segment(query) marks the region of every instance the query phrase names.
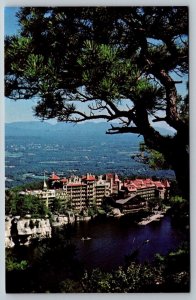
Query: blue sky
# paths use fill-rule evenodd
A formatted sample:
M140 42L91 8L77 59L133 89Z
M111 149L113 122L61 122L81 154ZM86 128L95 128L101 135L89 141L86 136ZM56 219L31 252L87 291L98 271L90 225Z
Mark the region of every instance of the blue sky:
M19 121L34 121L38 119L33 116L33 111L32 107L35 106L36 102L35 100L27 100L29 101L21 100L16 101L6 98L5 101L5 122L7 123ZM15 15L18 9L17 7L6 7L5 10L5 35L11 35L16 34L19 32L19 28L16 16ZM179 93L183 95L186 93L184 84L178 84L177 87ZM159 123L160 126L166 127L166 124L162 123L163 124ZM179 80L179 77L175 79Z
M17 7L6 7L4 11L5 15L5 20L4 18L5 24L5 34L8 35L16 34L19 29L17 19L15 16L16 13L18 9Z
M5 122L7 123L19 121L27 121L38 120L33 116L33 112L32 107L35 103L35 101L34 100L30 101L18 100L17 102L13 100L6 98L5 101ZM6 7L4 12L5 14L5 20L4 18L5 24L5 35L11 35L16 34L19 30L17 19L15 15L18 9L17 7Z

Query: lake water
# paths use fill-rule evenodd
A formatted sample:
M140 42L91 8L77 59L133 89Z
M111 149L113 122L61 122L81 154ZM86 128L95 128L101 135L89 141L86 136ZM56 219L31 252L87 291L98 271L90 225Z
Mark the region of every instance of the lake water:
M188 232L183 232L173 224L169 215L164 217L160 222L153 222L145 226L139 226L133 222L133 216L129 215L118 219L114 218L110 218L72 224L75 229L75 234L72 241L77 246L77 254L78 262L67 257L69 254L66 249L57 247L64 244L57 244L62 242L58 235L51 240L52 244L49 249L47 246L49 241L41 243L39 242L29 247L26 246L8 250L9 254L11 252L18 261L25 259L30 263L30 268L23 272L7 272L6 277L7 291L14 292L47 291L45 290L58 291L60 283L68 276L78 276L85 269L90 270L98 267L102 270L110 272L125 264L125 256L130 254L138 247L137 256L133 258L140 263L147 261L152 262L156 253L165 254L178 248L183 242L188 240ZM85 241L80 240L86 235L92 239ZM61 232L66 234L66 230Z
M138 262L152 261L156 252L164 255L168 253L169 251L174 250L184 241L188 238L185 233L180 230L173 225L170 216L166 216L159 222L153 222L145 226L140 226L133 223L131 215L125 217L101 220L94 220L87 222L80 222L75 225L76 230L76 234L74 238L74 242L77 247L77 257L83 261L84 265L88 268L100 267L104 270L110 271L125 263L125 255L132 253L135 249L139 247L137 258ZM91 238L90 240L82 241L81 238L87 236ZM150 242L144 243L147 239Z

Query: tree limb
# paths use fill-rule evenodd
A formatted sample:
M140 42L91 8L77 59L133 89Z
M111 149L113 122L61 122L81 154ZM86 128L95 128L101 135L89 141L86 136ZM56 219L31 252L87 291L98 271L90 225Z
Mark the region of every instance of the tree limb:
M138 128L136 127L118 127L111 125L111 128L107 130L109 131L106 132L106 134L113 134L128 133L136 133L140 134L140 132Z

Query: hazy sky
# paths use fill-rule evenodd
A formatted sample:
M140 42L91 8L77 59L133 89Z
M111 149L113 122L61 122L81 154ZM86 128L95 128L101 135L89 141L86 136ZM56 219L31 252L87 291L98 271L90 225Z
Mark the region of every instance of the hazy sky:
M35 106L35 100L20 100L16 101L6 98L5 101L5 122L7 123L19 121L28 121L36 120L38 119L33 116L33 111L32 107ZM17 7L9 7L5 8L5 35L10 35L15 34L19 31L19 27L17 21L17 19L15 15L18 9ZM177 85L178 92L183 95L186 93L184 84L181 84ZM167 126L164 121L161 123L163 124L159 123L160 126L167 127Z

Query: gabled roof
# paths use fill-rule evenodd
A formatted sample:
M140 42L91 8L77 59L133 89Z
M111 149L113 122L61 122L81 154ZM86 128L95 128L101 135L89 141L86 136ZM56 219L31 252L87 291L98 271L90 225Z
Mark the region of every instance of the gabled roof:
M87 176L83 176L82 179L82 180L89 181L95 181L96 179L94 175L85 175Z
M95 180L95 176L91 176L91 175L87 177L86 180L90 181L94 181Z
M150 187L155 187L155 183L152 179L148 178L144 179L136 179L132 180L128 179L124 181L124 186L125 186L129 189L134 189L132 188L139 189L144 189Z
M61 178L58 176L53 172L51 176L50 177L51 180L59 180Z
M166 178L163 182L163 184L164 186L169 188L170 186L170 184L168 180Z

